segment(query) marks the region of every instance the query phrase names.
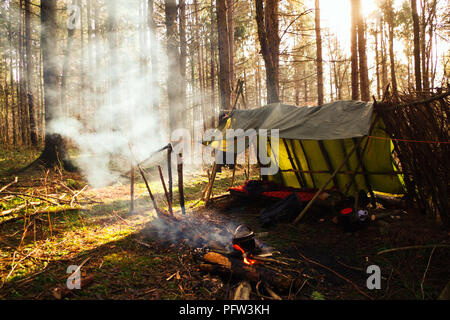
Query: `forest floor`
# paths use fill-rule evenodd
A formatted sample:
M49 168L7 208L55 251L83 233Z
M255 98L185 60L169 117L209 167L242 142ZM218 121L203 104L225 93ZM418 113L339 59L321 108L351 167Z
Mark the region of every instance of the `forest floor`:
M144 183L137 178L135 211L132 215L129 211L130 187L126 179L112 186L96 189L89 187L79 174L55 170L37 169L16 173L38 156L35 150L0 151L0 190L18 176L18 180L0 193L0 299L55 299L54 290L65 286L68 275L67 270L70 265L81 265L82 275L92 278L93 282L79 290L70 290L66 299L230 299L235 284L219 277L200 272L196 257L188 243L169 241L149 231L149 226L155 217ZM449 244L449 233L432 220L411 209L402 214L400 219L386 219L374 222L366 229L353 233L346 233L332 222L332 217L326 214L309 216L297 226L286 223L280 223L268 229L262 228L258 220L259 212L268 203L257 203L225 197L206 207L200 199L208 180L206 173L200 170L185 173L185 191L187 214L206 224L218 226L245 223L254 230L259 240L279 251L285 256L300 260L301 256L320 263L308 266L318 271L320 277L306 282L295 292L279 293L283 299L416 299L436 299L449 280L450 251L448 247L429 247L378 254L381 250L407 246ZM366 289L366 267L373 264L380 266L382 274L381 290ZM156 168L149 168L150 185L160 207L166 207L163 190ZM217 177L214 190L216 195L225 193L231 182L231 170L225 169ZM242 168L238 168L234 185L242 184L245 180ZM179 210L177 189L174 185L175 210ZM253 290L252 300L263 297ZM250 178L257 178L256 168ZM356 287L366 294L361 294Z

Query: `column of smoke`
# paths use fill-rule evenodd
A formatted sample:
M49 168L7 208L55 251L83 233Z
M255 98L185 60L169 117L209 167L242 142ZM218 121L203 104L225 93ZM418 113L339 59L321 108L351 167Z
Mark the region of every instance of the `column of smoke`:
M139 0L124 1L109 0L105 6L114 5L115 18L120 27L120 31L107 33L90 41L89 47L85 42L84 57L77 43L78 37L73 39L73 47L77 49L70 52L70 69L67 80L73 85L67 87L66 101L62 101L62 105L68 107L69 113L64 113L64 106L54 111L55 117L47 126L48 132L61 134L77 146L77 155L72 159L81 170L90 185L95 188L109 185L116 181L121 173L129 171L132 160L141 161L166 144L171 135L167 132L158 111L152 108L154 99L159 99L160 86L165 84L168 70L164 45L160 43L150 43L150 34L139 8L143 2ZM204 223L200 224L195 217L185 217L191 223L195 223L202 231L203 238L225 245L231 240L231 231L236 227L232 224L224 228L225 232L217 233L217 228ZM152 224L161 236L175 242L183 231L156 218ZM158 79L152 79L149 45L157 45L159 69ZM71 79L79 75L81 58L84 62L85 82L80 87ZM92 64L89 64L88 53L90 49L93 54ZM57 64L63 65L64 55Z
M73 41L78 51L70 52L71 67L69 77L73 77L80 72L80 62L83 58L85 75L81 93L77 87L67 94L68 100L63 102L70 110L69 114L61 114L48 125L48 131L61 134L76 144L79 153L74 160L92 187L102 187L114 182L121 173L129 170L131 161L135 158L139 161L145 159L153 152L167 143L167 136L157 111L152 108L154 99L158 99L160 89L156 84L165 82L165 73L158 74L159 79L153 79L150 64L149 34L144 15L140 14L142 1L129 1L109 0L105 7L114 5L114 11L106 14L115 13L115 17L106 17L109 19L114 18L120 31L113 31L91 41L89 47L85 43L84 58L77 43L78 39ZM166 71L163 51L157 55L161 71ZM89 64L88 54L89 50L94 53L93 61ZM161 45L150 42L161 50ZM130 154L130 144L134 154Z

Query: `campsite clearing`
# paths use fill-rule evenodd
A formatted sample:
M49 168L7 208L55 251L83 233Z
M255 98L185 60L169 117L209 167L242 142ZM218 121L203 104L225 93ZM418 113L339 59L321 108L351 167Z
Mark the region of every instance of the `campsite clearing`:
M136 187L136 214L129 215L129 187L121 185L96 190L86 189L79 198L80 202L89 200L96 201L81 208L57 207L46 202L29 211L46 209L42 214L6 223L10 218L23 216L24 209L2 219L0 244L1 256L0 272L2 281L1 298L16 299L54 299L53 290L66 283L68 266L83 264L82 277L93 276L93 281L88 287L72 291L65 299L217 299L230 298L235 284L220 277L199 271L193 248L187 243L167 241L148 231L148 222L153 214L143 181L138 180ZM251 226L259 240L279 251L296 265L303 265L314 277L305 278L303 287L298 292L276 293L285 299L367 299L358 292L353 285L320 265L327 267L350 281L374 299L435 299L446 284L442 280L448 277L449 248L436 248L431 256L433 248L412 249L377 255L380 250L415 245L445 244L449 235L431 219L421 215L411 208L398 219L387 218L370 225L367 229L351 234L343 232L326 214L322 216L310 215L298 226L282 223L268 229L260 227L258 219L262 204L240 202L227 197L212 202L210 206L204 207L197 203L207 183L207 176L192 172L186 174L185 190L188 215L201 218L205 225L220 226L243 223ZM70 191L54 182L62 182L72 190L82 190L85 184L78 175L45 171L18 177L18 182L7 191L31 195L45 194L52 199L71 199ZM382 289L370 291L365 287L367 276L365 269L370 264L378 264L382 271ZM215 194L221 194L229 187L232 171L224 168L216 177ZM151 183L159 206L164 207L164 197L156 168L151 168ZM2 204L6 209L20 204L24 197L2 197ZM242 167L236 169L236 184L244 183ZM254 287L251 299L260 299ZM10 181L12 177L3 174L2 182ZM304 262L302 256L318 263ZM258 176L255 167L251 176ZM179 208L175 202L175 212Z

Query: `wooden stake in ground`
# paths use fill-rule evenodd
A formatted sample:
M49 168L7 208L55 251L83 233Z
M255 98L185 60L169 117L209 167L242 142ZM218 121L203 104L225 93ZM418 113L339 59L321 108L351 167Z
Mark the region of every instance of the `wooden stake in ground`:
M159 215L159 210L157 206L156 202L149 185L142 168L138 163L138 168L141 175L144 181L150 197L152 201L155 210Z
M170 203L174 202L173 201L172 181L172 164L171 157L173 149L171 144L169 144L167 154L167 158L168 176L169 194Z
M168 208L171 215L173 215L172 205L171 200L166 187L163 174L161 167L161 166L158 165L158 168L162 185L163 187L167 202L168 202Z
M180 199L180 203L181 209L183 214L185 214L185 205L184 198L183 179L183 162L182 155L183 154L179 153L177 159L178 182L179 195Z
M217 165L214 161L213 168L211 175L211 178L206 190L207 190L205 198L205 204L209 202L211 195L215 179L217 172Z
M135 175L135 168L132 164L130 174L130 212L131 214L134 210L134 193Z

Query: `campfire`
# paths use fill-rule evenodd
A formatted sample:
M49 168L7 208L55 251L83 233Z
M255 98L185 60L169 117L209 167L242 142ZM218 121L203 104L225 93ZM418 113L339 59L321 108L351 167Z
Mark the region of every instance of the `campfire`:
M246 225L241 225L237 227L233 239L232 246L238 253L242 255L243 261L245 264L250 265L257 263L257 260L253 259L253 252L255 251L256 247L253 230L252 232Z

